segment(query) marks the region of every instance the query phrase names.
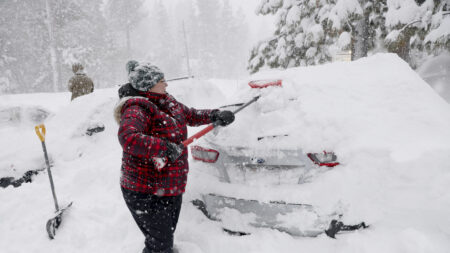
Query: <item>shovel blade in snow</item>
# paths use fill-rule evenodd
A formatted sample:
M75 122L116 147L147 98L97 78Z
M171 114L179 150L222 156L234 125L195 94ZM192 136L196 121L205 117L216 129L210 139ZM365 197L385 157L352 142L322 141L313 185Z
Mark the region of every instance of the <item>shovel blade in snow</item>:
M56 231L59 227L62 221L62 216L64 212L65 211L71 206L73 202L70 202L68 205L61 209L57 211L54 217L48 220L46 224L46 228L48 235L50 239L54 239L56 232Z

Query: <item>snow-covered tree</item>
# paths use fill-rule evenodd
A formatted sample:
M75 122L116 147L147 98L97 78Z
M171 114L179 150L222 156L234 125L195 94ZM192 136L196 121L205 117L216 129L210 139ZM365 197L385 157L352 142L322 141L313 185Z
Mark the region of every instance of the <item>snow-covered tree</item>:
M246 47L248 38L248 26L241 8L235 12L227 0L224 0L222 10L221 8L220 23L221 35L219 39L219 44L220 48L217 54L216 60L217 60L220 66L225 66L217 72L217 77L228 78L245 74L246 63L242 57L248 55L248 48Z
M450 50L450 20L449 11L450 1L424 0L419 1L409 0L387 0L388 10L386 14L386 25L389 29L389 33L385 40L389 51L396 53L406 61L413 67L419 66L428 55Z
M262 0L258 12L263 15L276 14L278 19L276 31L272 37L261 42L253 48L248 67L251 72L255 72L264 66L272 68L311 65L329 61L331 56L339 50L352 50L352 60L367 56L369 52L384 51L395 52L414 67L429 53L437 54L443 50L449 50L450 17L448 9L450 5L449 0L442 1L436 0L379 0L375 1L359 0Z
M332 56L342 50L352 50L352 59L367 56L368 51L376 47L377 37L385 33L383 25L383 12L385 5L385 0L376 1L358 0L293 0L289 1L263 0L258 10L259 14L276 14L278 19L276 30L273 37L261 42L253 49L248 68L251 72L255 72L264 66L285 68L295 66L313 65L330 61Z
M104 16L101 10L102 3L98 1L81 0L71 1L56 0L47 2L50 4L46 7L46 1L0 1L0 42L1 57L0 62L0 78L4 92L67 91L67 81L72 74L71 67L72 62L81 62L90 76L93 77L96 87L111 85L113 81L111 77L113 72L108 63L109 57L114 54L113 41L109 34ZM53 42L50 41L50 28L53 35ZM51 23L51 28L49 24L48 19Z
M52 83L53 83L52 87L54 92L58 92L59 73L57 62L57 50L55 41L55 37L54 26L55 26L54 19L54 12L53 14L51 3L47 0L45 1L46 17L45 23L46 23L49 40L50 61L52 70Z
M379 37L385 35L384 20L383 14L385 9L386 4L385 0L372 1L364 0L329 0L325 8L323 8L319 14L321 20L327 24L326 34L329 38L329 42L334 43L329 49L334 53L340 50L351 50L351 59L355 60L359 58L367 56L368 52L376 47L379 41Z
M89 75L93 77L97 87L109 86L113 80L110 74L112 71L106 62L109 56L114 50L112 47L111 37L108 33L108 24L101 10L103 4L97 1L79 0L78 1L70 2L56 14L56 39L60 55L58 65L61 69L63 88L66 89L65 85L68 78L72 75L71 66L73 62L81 62L84 66Z
M133 57L131 33L147 14L144 7L143 9L144 0L108 0L106 5L106 9L107 17L111 25L116 29L122 32L124 36L125 40L126 48L126 58L130 59Z
M442 3L434 5L433 13L429 27L428 32L423 41L429 53L436 55L445 50L446 51L450 52L450 0L440 2Z
M45 20L45 5L41 2L34 1L27 3L24 1L0 1L0 75L3 92L30 92L34 90L50 90L52 84L48 45L48 35Z
M248 69L252 72L258 71L261 67L266 66L273 68L286 68L296 66L312 65L328 61L332 58L327 46L332 43L326 35L327 24L320 16L321 12L330 7L326 1L293 0L289 1L275 0L262 0L257 12L262 15L273 14L277 14L277 21L276 30L271 38L261 42L257 46L252 49Z
M175 40L175 35L176 29L174 29L174 25L170 20L168 12L166 8L161 0L157 0L151 5L149 17L143 23L141 29L142 33L145 34L144 38L148 47L137 49L141 51L139 55L144 55L145 60L152 62L163 70L168 77L174 77L180 75L181 67L184 62L180 62L180 55L182 55L183 45Z
M226 78L235 77L245 72L245 61L242 57L247 54L247 41L248 27L244 15L235 11L228 1L192 0L185 0L176 9L176 16L179 21L176 31L179 48L183 49L181 55L183 65L187 65L185 58L189 51L190 65L193 75L199 77L219 77ZM187 51L183 32L183 23L185 28L187 44ZM188 70L184 66L183 69Z
M427 24L430 22L431 14L434 5L433 0L426 1L420 5L413 0L387 0L388 9L386 15L386 23L389 33L385 39L388 50L396 53L407 62L411 62L410 53L412 44L418 43L417 39L421 37L420 33L424 33L427 28Z
M198 75L206 77L214 76L219 72L219 66L217 60L218 53L220 50L220 40L226 36L225 34L221 33L220 14L221 5L219 1L203 0L196 0L197 9L198 9L197 19L198 23L196 28L197 32L198 40L196 41L197 53L196 57L198 61L197 68Z

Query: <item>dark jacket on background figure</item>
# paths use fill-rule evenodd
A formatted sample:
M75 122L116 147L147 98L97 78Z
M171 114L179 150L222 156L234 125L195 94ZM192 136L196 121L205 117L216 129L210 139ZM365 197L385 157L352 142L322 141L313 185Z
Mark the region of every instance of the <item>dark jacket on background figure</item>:
M72 92L72 95L71 100L72 100L80 96L82 96L93 92L94 90L94 85L91 79L84 73L83 72L83 66L80 64L73 64L72 68L74 75L69 81L68 85L68 89Z

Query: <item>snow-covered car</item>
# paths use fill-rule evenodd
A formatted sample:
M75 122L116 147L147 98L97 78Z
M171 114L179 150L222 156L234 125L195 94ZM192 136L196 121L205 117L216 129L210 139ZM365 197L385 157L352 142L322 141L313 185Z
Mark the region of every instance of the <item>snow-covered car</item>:
M256 183L260 177L271 178L273 183L301 183L308 182L314 174L320 171L325 171L339 164L335 154L326 150L312 151L306 147L302 147L301 142L295 140L295 131L301 131L301 127L297 124L300 119L294 112L298 102L297 98L284 87L282 80L260 80L249 82L250 90L244 89L235 97L243 102L250 97L258 97L257 102L241 111L236 115L236 121L229 126L215 130L213 134L207 135L191 147L191 153L194 160L212 165L218 169L219 176L222 181L233 183L237 182ZM223 106L219 109L235 111L246 104L241 102ZM262 181L267 182L267 178Z
M10 125L25 121L33 123L37 123L42 122L50 115L50 112L44 108L37 106L10 106L6 107L0 107L0 126Z

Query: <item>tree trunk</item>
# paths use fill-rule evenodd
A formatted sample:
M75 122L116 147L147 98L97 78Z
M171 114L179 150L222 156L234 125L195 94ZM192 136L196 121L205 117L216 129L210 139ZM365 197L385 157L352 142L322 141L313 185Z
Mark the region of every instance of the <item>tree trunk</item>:
M46 8L47 20L46 18L47 27L49 35L49 44L50 58L52 70L53 85L52 88L53 91L56 92L58 91L58 85L59 75L57 65L57 55L54 36L53 27L53 21L51 7L49 1L50 0L45 0Z
M129 59L133 58L131 56L131 49L130 34L130 29L128 25L127 24L126 31L126 35L127 51L127 55L128 59Z
M131 50L130 33L130 23L129 18L130 14L128 9L128 5L126 2L124 5L125 18L126 22L125 27L126 36L127 54L127 60L128 60L132 59Z
M185 46L186 62L188 74L189 77L191 77L190 58L189 60L189 56L188 43L187 41L185 27L184 22L184 20L182 24L183 28L183 34Z
M411 67L415 68L416 67L412 65L410 54L410 39L414 33L414 32L416 28L412 27L406 27L406 28L402 30L397 39L397 41L393 42L388 45L388 51L394 53L395 53L401 58L407 62Z
M363 57L366 57L368 52L368 42L369 30L368 32L369 26L369 18L368 13L364 13L364 15L357 23L353 31L352 37L351 56L351 61L356 60Z

